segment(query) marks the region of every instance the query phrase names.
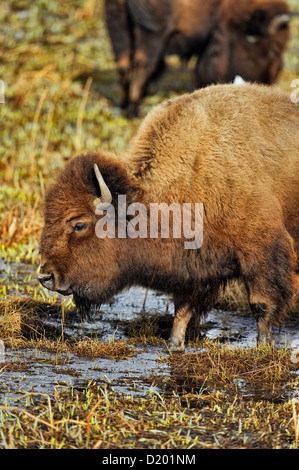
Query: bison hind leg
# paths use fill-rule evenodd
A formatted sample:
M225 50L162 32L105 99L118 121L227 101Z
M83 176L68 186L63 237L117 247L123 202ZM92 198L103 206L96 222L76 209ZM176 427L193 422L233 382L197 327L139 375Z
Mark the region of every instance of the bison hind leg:
M256 320L257 324L258 333L257 338L257 344L273 344L271 317L267 312L268 308L266 303L251 303L250 306L251 311Z
M245 284L247 289L251 311L257 322L258 333L257 338L258 343L273 344L271 329L272 324L280 327L282 322L286 319L288 307L291 305L295 292L295 277L296 257L293 240L287 232L283 231L280 235L280 237L273 240L268 250L264 250L265 255L258 258L247 260L247 266L243 267L243 273L246 272Z

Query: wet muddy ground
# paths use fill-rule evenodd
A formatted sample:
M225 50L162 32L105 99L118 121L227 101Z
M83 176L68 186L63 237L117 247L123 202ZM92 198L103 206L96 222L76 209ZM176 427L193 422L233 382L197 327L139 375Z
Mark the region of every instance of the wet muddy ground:
M91 381L101 384L109 384L117 392L142 396L153 390L160 392L165 391L165 384L172 380L173 367L162 359L168 355L165 341L156 344L150 343L133 345L136 352L132 357L113 359L96 357L92 358L67 352L55 353L35 347L17 348L17 349L6 347L0 358L0 401L7 404L22 393L33 392L52 394L55 387L71 387L78 390L82 389ZM173 306L166 296L150 291L136 287L118 295L108 304L102 305L101 310L93 312L92 319L83 322L75 315L68 315L63 322L58 310L49 303L48 313L44 302L42 320L46 326L59 329L63 326L64 337L75 338L91 338L106 342L128 338L128 332L136 320L141 317L149 322L158 313L165 316L164 332L163 337L168 338L173 314ZM234 348L248 348L255 345L256 337L256 321L250 316L222 310L212 310L204 321L198 334L199 341L196 345L196 351L200 350L200 339L205 338L216 339L229 344ZM0 282L12 287L17 284L21 290L21 296L26 297L25 289L30 275L30 285L39 289L36 275L32 266L24 264L15 265L2 263L0 267ZM274 335L276 346L292 348L299 347L299 316L291 316L280 332L276 329ZM194 351L194 343L190 342L186 349L186 353ZM246 395L245 385L240 381L237 387ZM247 394L259 393L261 397L261 391L251 391ZM193 383L192 392L196 391Z

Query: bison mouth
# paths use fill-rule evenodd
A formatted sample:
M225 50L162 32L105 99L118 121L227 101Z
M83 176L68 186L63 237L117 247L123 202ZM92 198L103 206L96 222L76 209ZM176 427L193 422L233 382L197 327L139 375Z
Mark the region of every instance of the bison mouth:
M62 295L66 296L68 295L72 295L73 293L72 289L71 288L67 288L69 289L61 290L58 289L55 291Z
M92 319L92 307L97 307L98 309L101 305L101 302L95 301L97 302L93 302L88 298L81 293L75 292L73 292L73 299L78 313L81 319L81 321L90 320Z
M51 273L42 273L39 277L40 283L46 288L51 291L56 292L64 296L73 295L73 299L78 313L83 320L92 318L92 311L96 308L98 309L101 305L118 292L114 285L111 289L100 290L98 285L94 286L90 284L81 285L77 283L73 284L59 283L55 282L55 276Z

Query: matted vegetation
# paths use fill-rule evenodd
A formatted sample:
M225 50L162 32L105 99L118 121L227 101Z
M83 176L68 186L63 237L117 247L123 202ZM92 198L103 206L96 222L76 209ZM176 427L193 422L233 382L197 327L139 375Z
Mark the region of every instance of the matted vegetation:
M188 355L183 360L173 357L168 359L176 370L177 379L173 378L163 394L152 390L146 396L126 395L118 393L108 385L99 386L94 382L89 383L82 389L68 388L58 384L51 397L45 394L29 393L22 395L17 402L0 406L0 425L2 440L0 447L9 448L70 448L139 449L254 448L298 448L298 433L299 401L291 397L263 399L241 393L237 386L238 380L260 381L275 386L277 380L283 380L285 374L290 374L288 354L271 351L244 351L242 355L219 351L216 345L205 343L209 355L194 354L192 360ZM195 391L190 391L190 384L197 388L199 379L202 385ZM219 354L221 361L216 361ZM227 363L221 362L228 359Z

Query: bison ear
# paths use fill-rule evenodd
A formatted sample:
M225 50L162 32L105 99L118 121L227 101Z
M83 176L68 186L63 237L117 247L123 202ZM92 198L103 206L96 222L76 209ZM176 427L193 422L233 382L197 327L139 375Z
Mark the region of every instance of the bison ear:
M278 30L288 26L288 24L291 19L293 15L292 13L281 13L277 14L273 17L270 17L268 12L262 9L256 9L252 14L250 18L246 23L246 34L248 38L253 38L258 39L258 37L264 36L271 35L275 34ZM249 39L249 42L256 42L254 41Z
M268 29L268 33L271 35L275 34L281 29L287 28L292 18L296 14L288 13L283 13L285 14L280 14L275 16L271 21L269 24Z

